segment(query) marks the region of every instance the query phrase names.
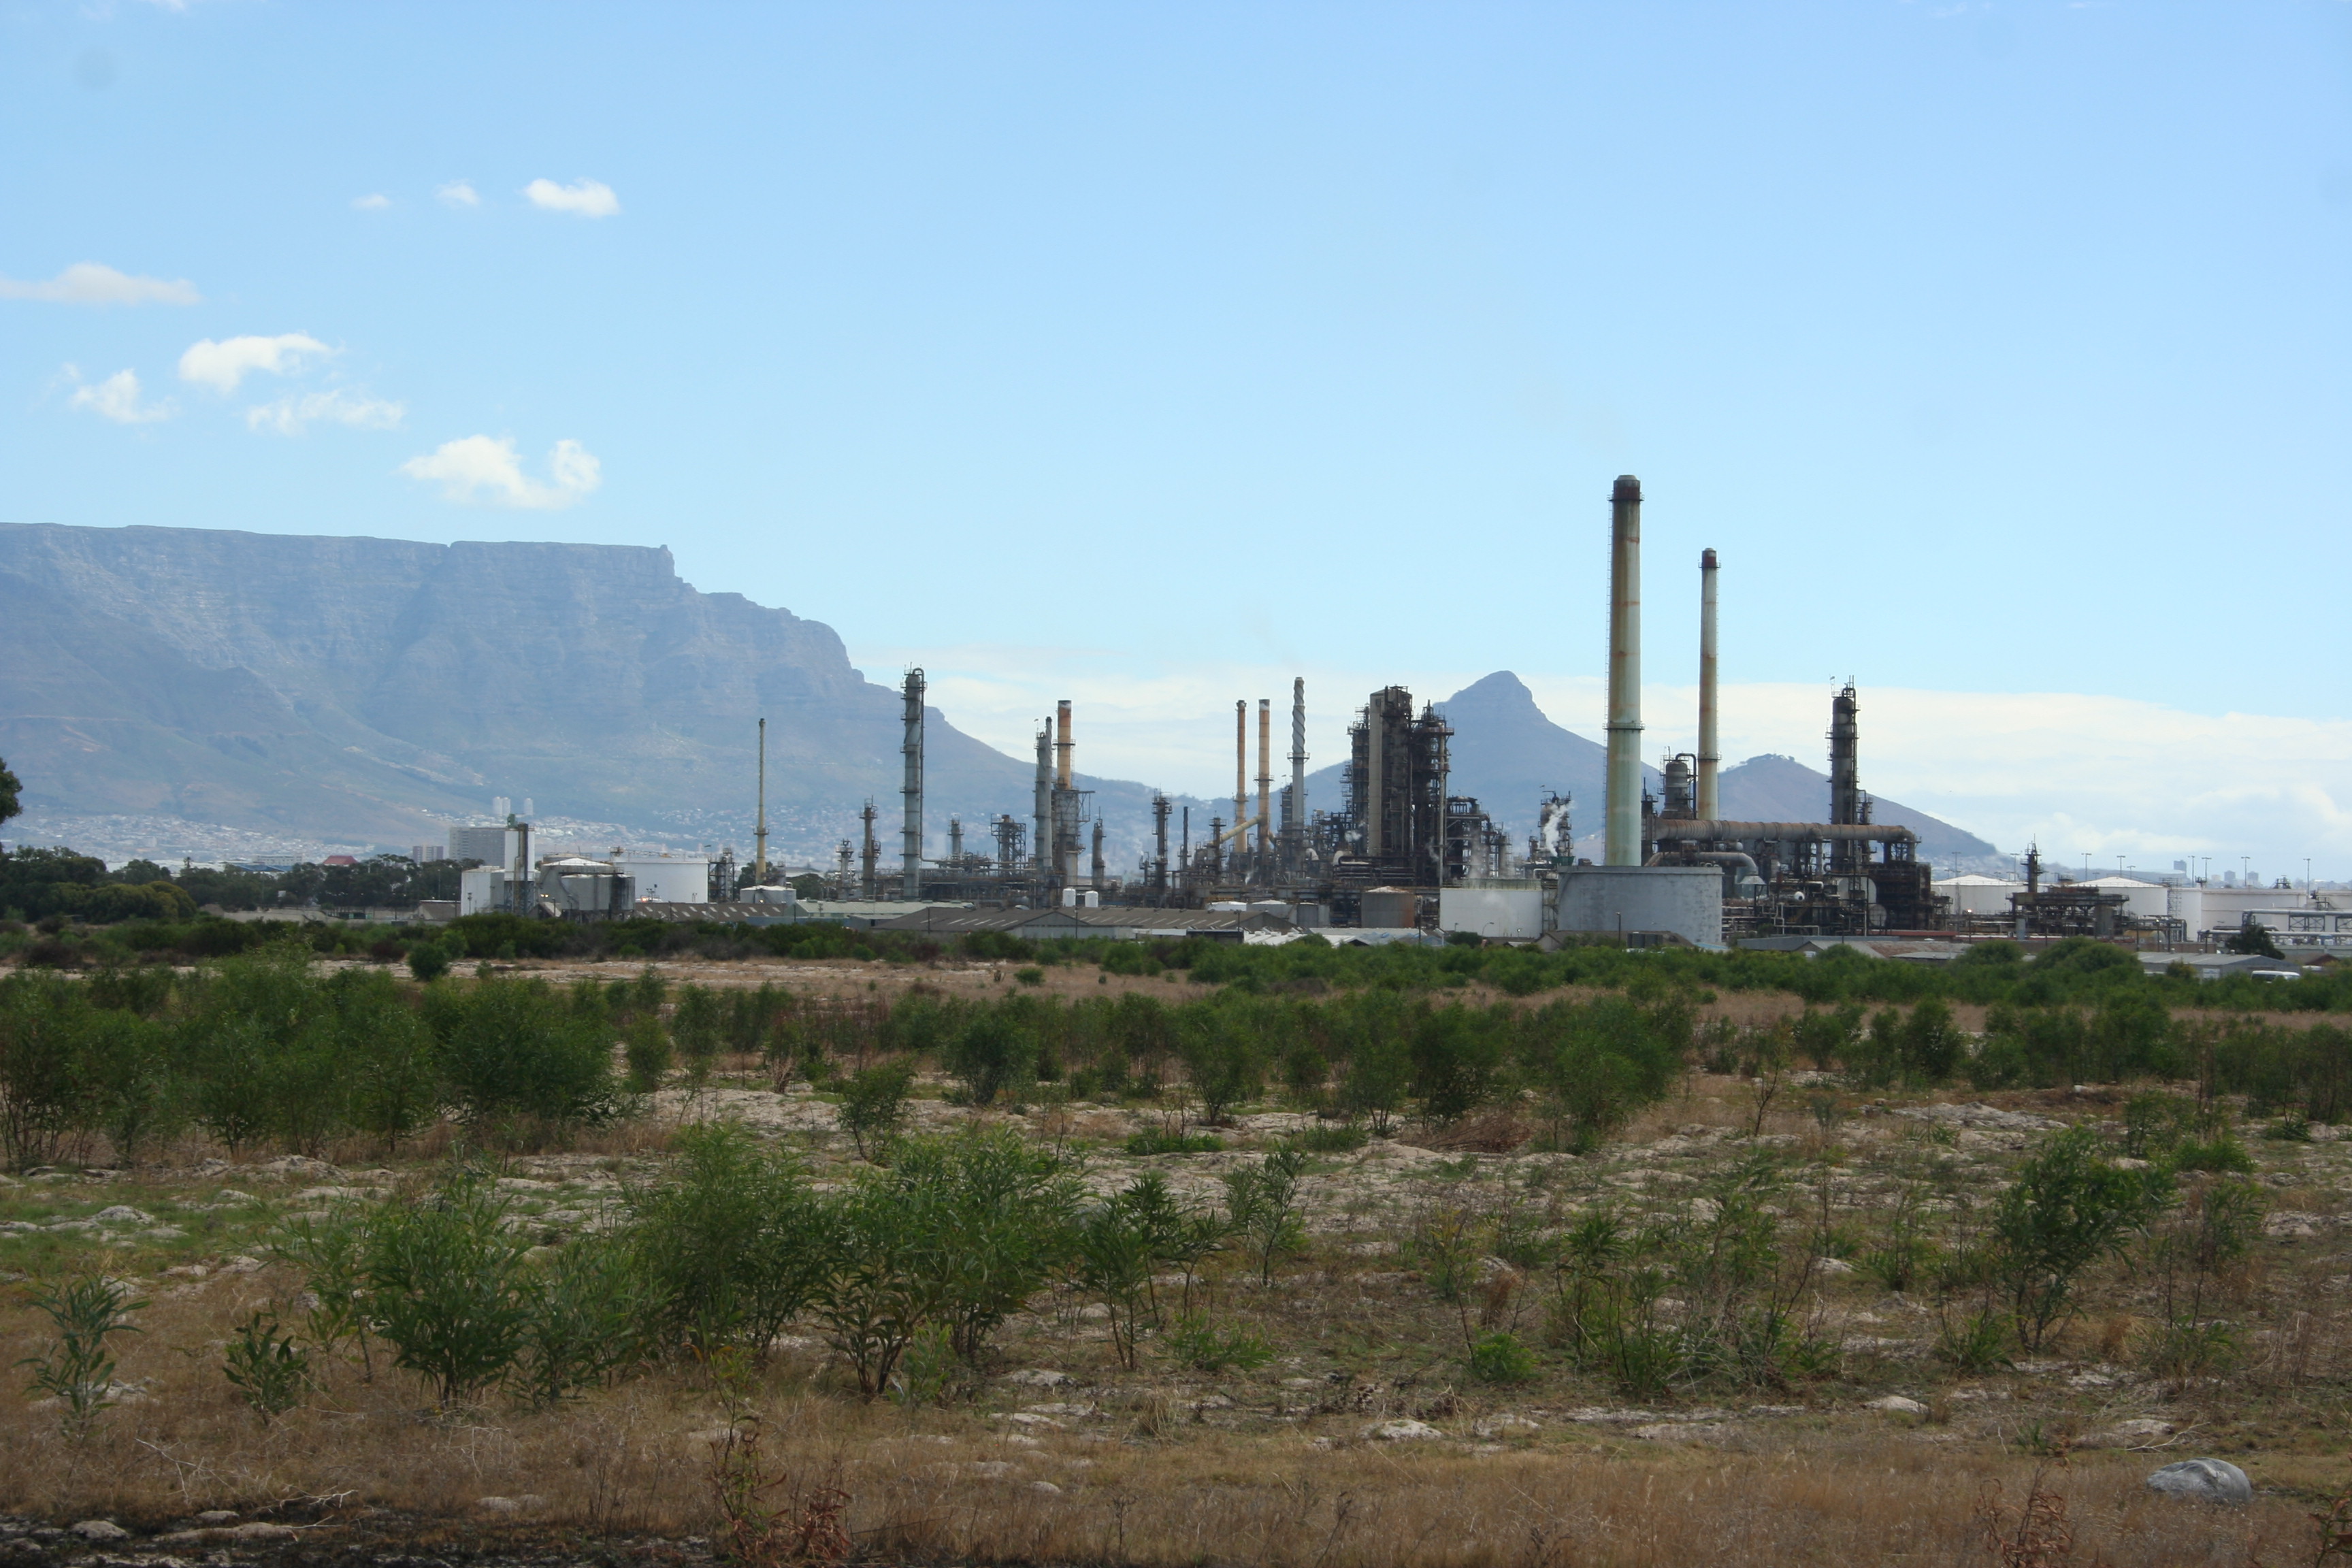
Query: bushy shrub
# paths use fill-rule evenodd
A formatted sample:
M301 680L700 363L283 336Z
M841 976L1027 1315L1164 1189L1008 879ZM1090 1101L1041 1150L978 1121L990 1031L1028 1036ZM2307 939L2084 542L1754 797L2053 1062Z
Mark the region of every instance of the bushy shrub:
M1034 1031L1003 1006L975 1013L965 1024L944 1053L947 1070L961 1079L971 1104L985 1106L994 1103L1000 1096L1022 1093L1031 1082L1036 1054L1036 1039Z
M830 1264L827 1219L790 1152L764 1143L739 1123L710 1123L688 1129L677 1135L678 1158L665 1180L632 1192L629 1241L651 1299L656 1347L711 1350L728 1343L761 1350L807 1306Z
M1469 1348L1468 1365L1472 1376L1479 1381L1497 1384L1515 1384L1532 1381L1538 1374L1538 1363L1534 1352L1508 1331L1492 1331L1479 1336Z
M2074 1311L2074 1289L2084 1268L2120 1248L2129 1235L2168 1199L2171 1185L2162 1170L2126 1171L2105 1160L2095 1129L2079 1125L2053 1136L2039 1152L2020 1167L2014 1184L2001 1194L1995 1207L1993 1226L1998 1247L1996 1265L2009 1294L2017 1333L2028 1351L2039 1351L2053 1328Z
M582 1017L540 980L490 979L461 988L439 986L427 989L425 1018L432 1030L450 1102L469 1123L485 1131L503 1136L545 1138L570 1127L607 1121L618 1111L607 1028L597 1020Z
M388 1205L372 1216L366 1231L362 1274L376 1330L394 1352L395 1364L427 1380L444 1408L468 1399L508 1377L526 1344L531 1301L524 1237L504 1225L509 1206L486 1181L463 1175L446 1184L424 1202Z

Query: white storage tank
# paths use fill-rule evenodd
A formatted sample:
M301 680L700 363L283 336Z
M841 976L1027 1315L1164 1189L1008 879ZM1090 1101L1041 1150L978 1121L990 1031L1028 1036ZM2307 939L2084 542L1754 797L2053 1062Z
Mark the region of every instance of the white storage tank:
M2084 885L2106 894L2122 894L2125 898L2124 912L2135 920L2161 921L2168 914L2168 890L2163 885L2121 876L2109 876L2095 879Z
M1509 879L1467 879L1462 885L1444 888L1439 896L1439 929L1447 931L1462 931L1497 941L1533 941L1543 933L1543 889L1538 880Z
M643 902L704 903L709 901L709 887L710 860L701 856L665 857L619 858L613 862L614 868L633 879L635 900Z
M1934 882L1934 891L1951 900L1950 911L1956 915L2000 917L2011 914L2011 896L2025 891L2025 883L1971 873Z
M1561 932L1603 933L1671 932L1700 947L1720 950L1723 946L1722 872L1713 865L1641 867L1575 867L1560 873L1555 928Z
M478 867L461 870L460 875L460 892L457 912L460 916L500 911L506 909L507 871L494 867Z

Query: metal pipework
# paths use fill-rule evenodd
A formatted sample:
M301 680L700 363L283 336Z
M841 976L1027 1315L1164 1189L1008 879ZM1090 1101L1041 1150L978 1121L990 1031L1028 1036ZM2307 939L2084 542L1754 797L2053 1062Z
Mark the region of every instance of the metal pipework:
M1609 687L1604 858L1606 867L1633 867L1641 864L1641 719L1640 531L1641 488L1637 477L1623 474L1612 487Z
M1717 590L1718 563L1716 550L1703 549L1701 560L1701 605L1698 732L1696 760L1696 815L1702 818L1713 818L1719 814L1717 784L1720 758L1717 730L1718 706Z
M1653 823L1653 837L1660 842L1747 842L1762 841L1857 843L1916 843L1916 834L1909 827L1874 824L1836 824L1702 819L1679 821L1661 819Z
M1271 836L1269 809L1271 792L1271 741L1270 699L1260 699L1258 706L1258 725L1257 825L1256 846L1262 867L1266 864Z
M923 836L922 816L924 770L925 675L919 667L908 669L903 687L903 800L901 899L913 900L919 895Z
M1073 748L1071 702L1068 699L1057 701L1056 721L1057 732L1055 777L1058 788L1064 791L1071 790L1073 781L1072 762Z

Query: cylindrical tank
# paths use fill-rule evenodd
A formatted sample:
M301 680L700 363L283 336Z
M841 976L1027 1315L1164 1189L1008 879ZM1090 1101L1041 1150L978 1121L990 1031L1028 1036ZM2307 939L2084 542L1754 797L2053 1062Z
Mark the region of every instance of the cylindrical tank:
M1557 910L1557 929L1561 931L1619 934L1669 931L1698 946L1717 949L1723 947L1722 875L1715 866L1579 867L1562 871Z

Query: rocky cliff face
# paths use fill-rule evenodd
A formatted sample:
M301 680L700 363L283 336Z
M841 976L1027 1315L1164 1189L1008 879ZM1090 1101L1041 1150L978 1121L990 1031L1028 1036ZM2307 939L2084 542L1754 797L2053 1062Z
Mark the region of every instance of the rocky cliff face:
M28 810L139 814L400 844L437 836L436 817L481 814L492 794L534 797L540 813L710 837L749 831L757 718L769 718L769 799L777 847L814 850L852 830L858 804L875 798L886 858L896 858L900 773L898 694L862 679L830 627L729 594L705 595L678 579L667 550L610 546L412 542L170 529L0 525L0 750L26 784ZM927 826L939 837L948 817L1028 812L1029 766L957 731L934 710L929 720Z

